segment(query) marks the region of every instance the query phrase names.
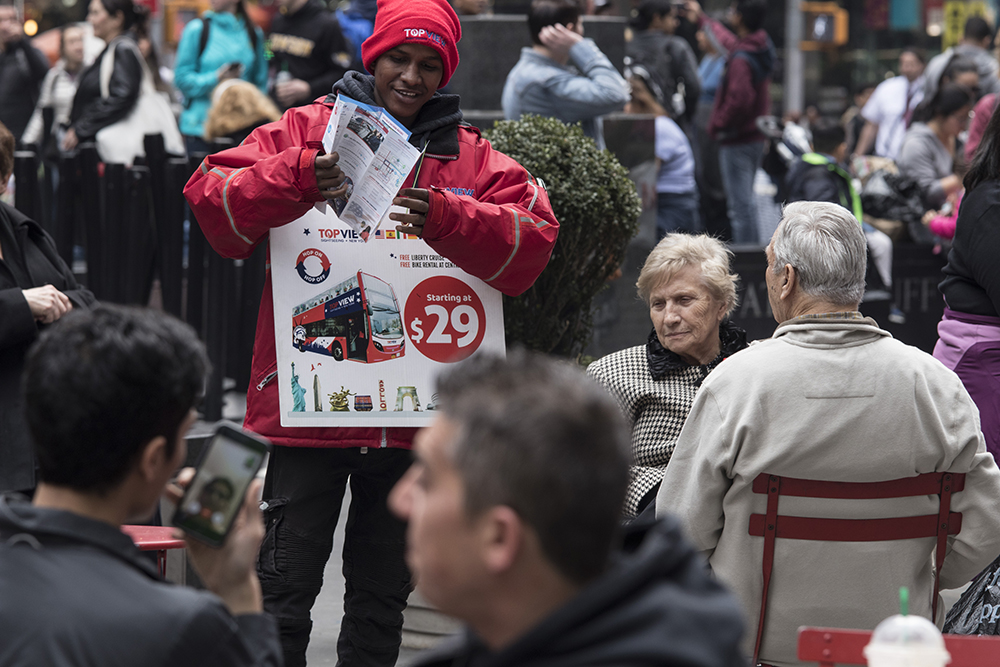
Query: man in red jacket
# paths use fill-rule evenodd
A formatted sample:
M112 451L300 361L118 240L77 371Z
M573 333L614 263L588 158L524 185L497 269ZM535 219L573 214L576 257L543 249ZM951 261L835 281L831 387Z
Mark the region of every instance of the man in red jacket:
M443 0L380 0L374 33L363 45L364 64L375 76L350 71L327 97L288 111L280 121L258 128L241 146L208 157L185 187L185 195L212 246L225 257L247 257L272 229L299 218L316 202L341 196L346 190L336 154L322 155L322 136L337 94L384 107L412 132L410 142L425 153L394 202L410 211L391 215L399 230L422 237L434 251L506 294L517 295L531 286L547 262L559 229L544 189L521 165L493 149L476 129L462 124L458 96L437 93L457 67L461 26L452 8ZM268 467L263 499L268 531L258 564L266 607L279 621L287 666L303 665L311 627L310 610L320 589L345 488L350 477L352 498L343 557L346 581L345 610L338 647L339 664L394 665L410 578L404 562L404 526L386 508L387 493L408 467L414 428L284 428L279 422L272 293L268 273L261 302L245 426L277 444Z
M759 244L757 212L753 190L754 177L763 157L765 138L756 125L756 118L770 113L770 79L775 58L774 44L762 27L766 11L766 0L737 0L731 5L728 20L735 34L720 23L705 16L696 0L686 2L689 19L698 22L703 29L710 29L728 54L725 71L718 87L707 131L719 143L719 159L734 243Z

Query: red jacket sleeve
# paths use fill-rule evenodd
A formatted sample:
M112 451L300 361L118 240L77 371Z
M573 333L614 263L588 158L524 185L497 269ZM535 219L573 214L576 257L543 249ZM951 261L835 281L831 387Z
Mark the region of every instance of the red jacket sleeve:
M328 119L329 107L313 104L291 109L279 120L256 129L241 146L208 156L185 186L184 193L199 224L213 248L224 257L246 258L270 230L299 218L322 197L317 188L313 164L322 144L319 139Z
M748 61L744 58L731 57L727 65L727 71L725 75L725 90L720 90L717 94L723 96L711 116L708 131L712 136L721 131L730 130L739 128L746 124L748 113L755 113L757 98L757 92L753 83L753 72Z
M714 20L702 15L699 22L699 26L703 29L708 26L721 46L731 55L738 41L737 36L722 24L718 21Z
M496 150L477 134L474 147L462 146L475 151L476 197L464 196L438 188L431 188L430 205L423 233L424 240L437 252L468 272L508 295L515 296L527 290L546 266L558 234L558 226L545 190L518 162Z

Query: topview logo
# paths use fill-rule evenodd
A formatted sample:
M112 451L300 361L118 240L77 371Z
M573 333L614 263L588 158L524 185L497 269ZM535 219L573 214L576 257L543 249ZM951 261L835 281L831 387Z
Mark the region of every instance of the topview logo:
M416 29L404 28L403 31L406 39L429 40L438 44L444 48L447 44L446 40L441 36L433 32L423 29Z

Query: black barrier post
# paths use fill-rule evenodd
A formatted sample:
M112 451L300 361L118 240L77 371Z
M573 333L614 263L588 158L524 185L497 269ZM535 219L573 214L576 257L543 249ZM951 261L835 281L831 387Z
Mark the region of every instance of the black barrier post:
M46 150L51 144L50 136L54 121L54 108L45 106L42 110L42 121L43 125L42 142L38 152L44 171L41 188L40 212L44 219L42 223L46 230L53 234L55 227L55 216L56 204L55 181L53 171L56 167L53 161L45 158L52 155Z
M227 338L229 346L228 370L227 375L235 380L237 390L244 391L249 387L251 366L257 318L265 279L265 271L267 243L262 241L250 256L244 259L239 270L237 293L234 294L234 301L239 304L238 313Z
M128 260L125 254L131 252L126 239L128 221L126 215L129 192L125 164L105 163L104 168L104 232L101 243L105 259L102 265L96 268L102 273L106 294L103 300L119 303L126 303L125 296L127 289L124 283L127 273L124 265Z
M38 222L44 222L41 218L41 211L39 207L38 162L36 154L32 151L14 151L15 202L15 207L26 216Z
M183 195L183 188L190 175L190 168L187 158L170 158L166 164L163 190L165 199L162 207L156 207L157 232L160 244L160 276L164 310L178 317L182 317L183 277L184 220L185 203Z
M107 262L104 243L105 233L104 217L102 213L102 195L101 178L98 171L100 162L95 143L89 142L79 146L77 161L79 172L78 182L84 220L87 267L87 283L90 290L100 299L106 299L105 266Z
M72 270L73 261L75 202L79 177L79 161L73 156L62 154L59 159L59 183L53 198L57 203L51 231L59 255Z
M208 254L207 297L207 308L209 315L206 324L206 346L212 365L212 372L208 382L204 405L205 420L214 421L222 419L223 393L223 380L226 374L226 365L229 324L231 321L227 304L234 300L232 287L234 270L232 261L211 250Z
M189 235L189 250L186 315L186 320L200 335L204 335L205 273L205 265L207 245L207 241L192 212L190 216ZM208 155L204 153L197 153L189 156L189 173L193 173Z
M159 275L161 286L161 295L163 287L164 255L166 241L164 234L167 226L165 218L166 192L166 162L167 158L162 134L152 135L148 134L144 136L145 163L150 175L149 186L152 208L150 219L155 235L155 246L154 251L155 273Z
M123 263L125 274L122 282L122 299L125 304L148 305L155 269L156 241L153 225L153 218L150 206L150 169L145 166L134 166L126 171L127 194L125 217Z

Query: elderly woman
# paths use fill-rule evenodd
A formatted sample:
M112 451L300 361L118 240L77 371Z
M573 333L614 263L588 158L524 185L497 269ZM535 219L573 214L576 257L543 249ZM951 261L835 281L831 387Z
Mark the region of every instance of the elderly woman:
M719 240L703 235L669 234L658 243L647 258L637 283L639 296L648 304L653 327L646 344L613 353L590 365L587 372L609 390L619 403L632 427L633 468L624 511L627 517L636 516L654 499L677 440L698 389L705 378L722 360L747 346L745 332L727 320L736 305L736 275L729 272L731 252Z
M52 238L38 224L7 204L0 202L0 493L11 491L32 492L36 484L34 453L24 413L24 400L21 377L27 351L43 329L75 308L89 308L94 302L93 294L78 284L71 270L59 256ZM4 190L14 165L15 140L10 131L0 122L0 195Z

